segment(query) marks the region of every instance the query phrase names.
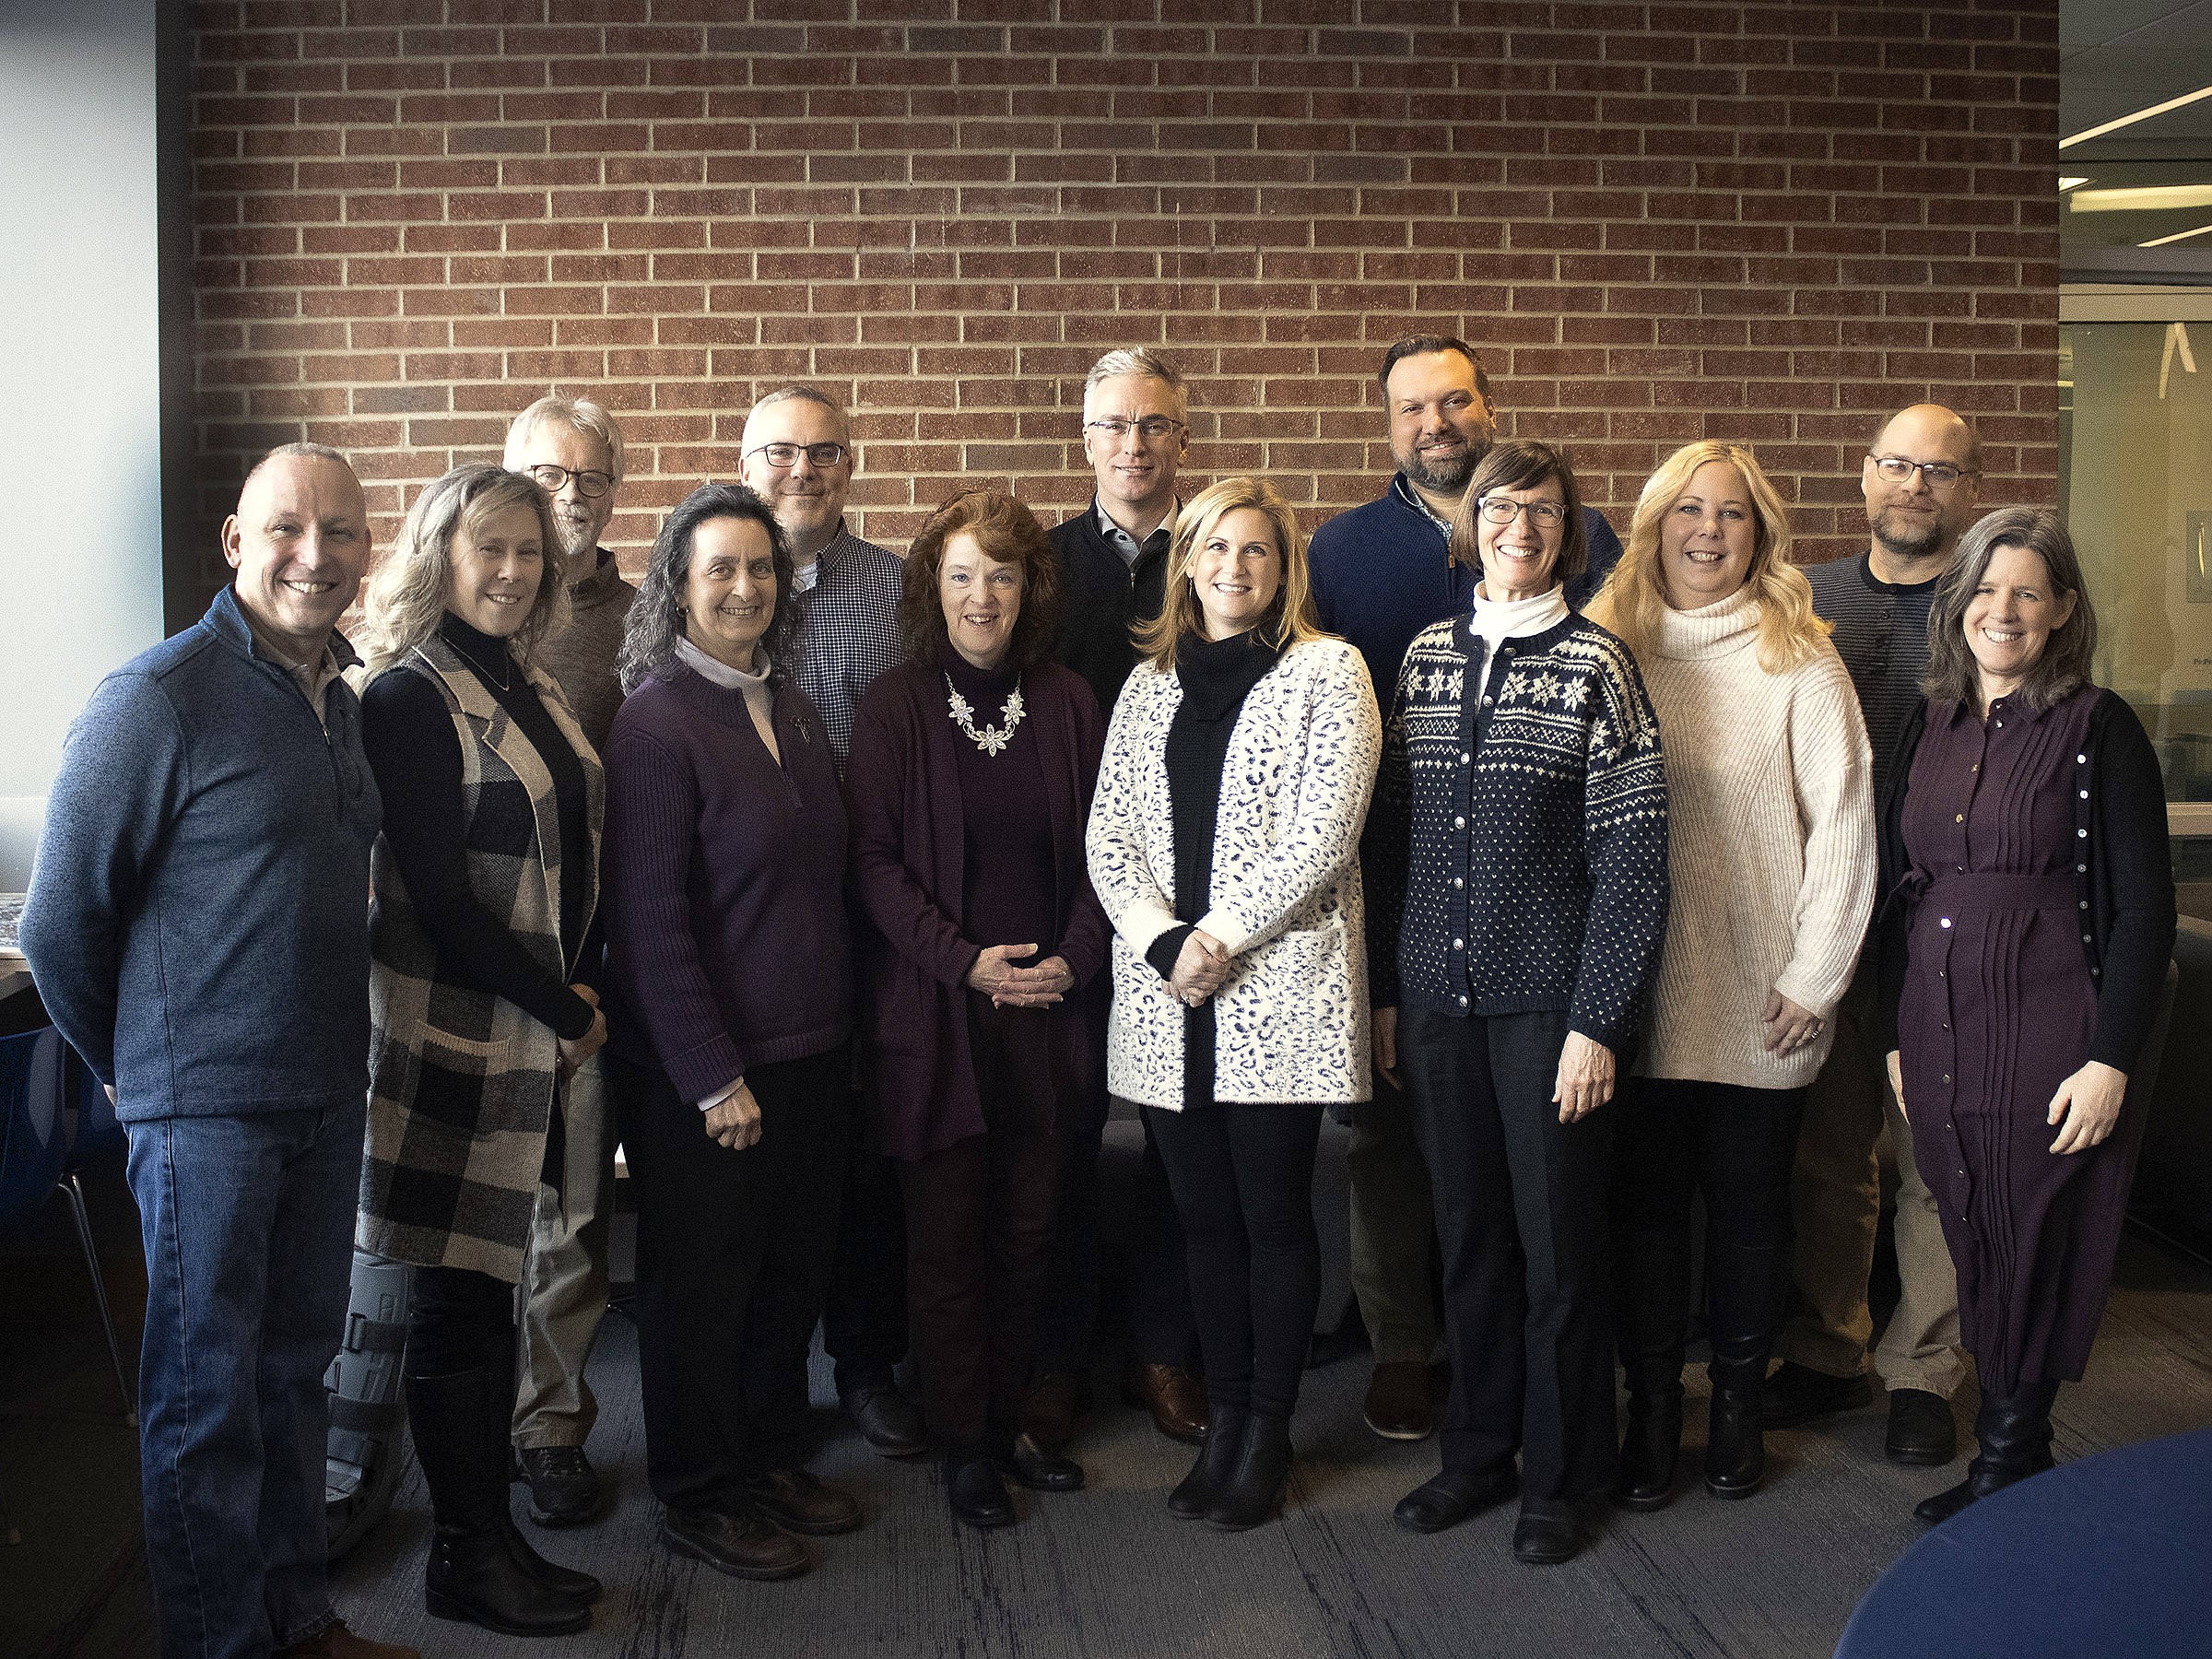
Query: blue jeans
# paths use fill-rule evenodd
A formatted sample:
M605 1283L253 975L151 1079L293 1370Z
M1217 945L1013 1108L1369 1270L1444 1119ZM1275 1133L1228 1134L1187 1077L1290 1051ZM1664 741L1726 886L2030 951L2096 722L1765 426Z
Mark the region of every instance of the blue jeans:
M149 1563L166 1659L257 1659L311 1636L334 1619L325 1575L324 1470L327 1411L323 1377L343 1337L364 1135L365 1098L347 1108L300 1109L242 1116L175 1116L131 1124L128 1174L140 1211L149 1285L140 1382L143 1502Z

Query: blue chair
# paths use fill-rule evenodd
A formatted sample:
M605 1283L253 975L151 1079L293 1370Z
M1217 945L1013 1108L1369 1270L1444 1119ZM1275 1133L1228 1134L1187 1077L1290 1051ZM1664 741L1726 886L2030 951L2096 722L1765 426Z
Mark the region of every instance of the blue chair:
M127 1423L135 1428L138 1417L100 1268L77 1171L94 1159L124 1148L127 1140L100 1084L52 1028L0 1040L0 1230L18 1226L35 1217L58 1188L67 1195L105 1333Z
M67 1194L95 1292L127 1422L133 1428L137 1424L135 1397L105 1291L78 1172L96 1161L127 1153L128 1137L101 1083L72 1048L67 1050L65 1100L72 1108L72 1133L59 1184Z

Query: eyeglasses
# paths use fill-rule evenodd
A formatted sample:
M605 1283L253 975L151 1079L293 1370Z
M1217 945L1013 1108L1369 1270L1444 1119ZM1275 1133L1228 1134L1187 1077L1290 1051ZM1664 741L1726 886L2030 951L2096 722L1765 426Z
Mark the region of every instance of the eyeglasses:
M841 464L850 453L847 445L834 441L824 441L803 445L792 442L771 442L757 447L747 454L764 454L772 467L786 468L795 465L802 454L817 468L827 469Z
M1956 485L1962 476L1980 476L1977 472L1945 462L1919 463L1899 455L1870 455L1878 475L1888 481L1903 483L1912 479L1916 473L1923 477L1932 490L1947 490Z
M595 470L571 470L550 463L527 467L525 471L551 495L560 493L570 479L574 478L579 493L588 499L594 499L605 494L613 486L614 477L607 472Z
M1483 518L1495 524L1510 524L1525 511L1534 524L1547 528L1555 528L1564 524L1567 510L1564 504L1547 500L1520 502L1502 496L1487 496L1478 499L1476 504Z
M1146 442L1159 442L1185 427L1185 422L1166 417L1153 416L1133 421L1123 418L1101 418L1085 422L1086 428L1099 431L1118 441L1135 429Z

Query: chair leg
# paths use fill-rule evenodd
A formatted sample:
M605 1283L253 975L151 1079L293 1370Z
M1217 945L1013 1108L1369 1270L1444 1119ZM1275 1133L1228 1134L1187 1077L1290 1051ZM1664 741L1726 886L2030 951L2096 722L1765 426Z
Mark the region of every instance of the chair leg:
M139 1426L135 1396L127 1377L94 1244L88 1212L77 1176L73 1172L65 1174L60 1183L69 1197L76 1226L86 1260L124 1410L124 1421L132 1428Z

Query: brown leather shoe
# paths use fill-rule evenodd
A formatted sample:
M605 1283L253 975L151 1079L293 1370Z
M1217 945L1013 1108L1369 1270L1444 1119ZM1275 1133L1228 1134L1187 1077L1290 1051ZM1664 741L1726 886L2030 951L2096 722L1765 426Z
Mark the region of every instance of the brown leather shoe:
M1042 1374L1033 1385L1022 1406L1022 1429L1041 1450L1057 1453L1066 1446L1072 1438L1076 1423L1092 1409L1094 1402L1089 1379L1078 1372L1053 1371Z
M310 1637L279 1651L278 1659L422 1659L418 1649L373 1641L350 1631L342 1620L335 1620Z
M1398 1441L1423 1441L1434 1431L1435 1417L1429 1367L1421 1361L1378 1362L1374 1367L1364 1404L1364 1418L1371 1430L1382 1438Z
M1183 1369L1167 1364L1135 1362L1125 1368L1122 1378L1122 1400L1128 1406L1147 1411L1159 1432L1173 1440L1194 1445L1203 1441L1209 1405L1204 1383Z

